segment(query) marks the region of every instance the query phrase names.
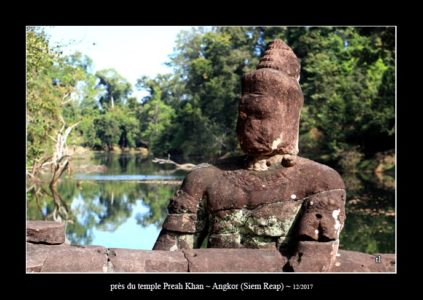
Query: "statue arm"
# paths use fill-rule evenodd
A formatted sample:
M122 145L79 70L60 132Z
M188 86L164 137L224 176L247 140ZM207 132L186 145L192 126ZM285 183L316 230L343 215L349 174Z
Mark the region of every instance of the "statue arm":
M303 212L298 224L297 237L297 242L295 254L290 260L290 264L296 272L325 271L330 271L335 261L339 243L339 236L344 224L345 218L345 189L339 188L318 193L306 199L303 205Z
M173 197L172 197L168 206L168 215L164 221L162 229L152 250L164 250L173 251L183 249L199 248L203 240L207 234L208 225L207 224L207 217L205 191L205 186L202 182L202 172L195 170L188 174L183 183L181 189L177 190Z

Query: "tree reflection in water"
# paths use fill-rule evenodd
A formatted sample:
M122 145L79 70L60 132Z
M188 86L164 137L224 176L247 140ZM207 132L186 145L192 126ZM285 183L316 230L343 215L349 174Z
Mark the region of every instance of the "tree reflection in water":
M361 178L358 174L342 174L347 188L347 201L346 205L347 217L340 239L340 247L344 249L359 251L370 253L395 253L395 188L394 177L390 176L377 177L373 175L361 174Z
M58 186L57 194L52 193L47 186L41 186L37 191L33 190L28 194L27 207L27 218L39 220L60 220L67 221L67 238L74 244L88 245L93 242L94 230L113 232L130 219L134 218L137 224L143 228L153 225L159 230L167 213L167 207L169 200L179 186L175 185L144 184L139 182L121 181L77 181L70 178L64 178ZM386 176L379 180L373 174L366 178L363 174L343 174L347 189L347 219L341 235L341 248L346 249L374 253L380 252L391 253L395 252L395 204L394 181L393 177ZM106 164L108 168L106 175L137 174L141 173L145 174L168 175L167 171L149 163L142 162L137 156L118 156L97 156L96 164ZM146 208L146 212L136 213L134 209L141 202Z
M144 214L136 214L137 223L144 227L154 224L159 230L167 212L166 208L169 200L172 195L176 190L178 186L166 185L155 185L143 184L135 182L113 181L105 181L97 182L93 181L77 182L72 180L62 182L59 186L59 192L63 201L64 206L70 207L67 218L62 220L67 222L67 238L74 244L79 244L84 245L91 244L93 239L93 229L112 232L128 220L131 216L137 200L141 200L144 205L148 207L148 212ZM51 195L47 193L43 193L36 196L33 194L28 195L28 219L54 220L51 213L55 210L55 201L52 201Z

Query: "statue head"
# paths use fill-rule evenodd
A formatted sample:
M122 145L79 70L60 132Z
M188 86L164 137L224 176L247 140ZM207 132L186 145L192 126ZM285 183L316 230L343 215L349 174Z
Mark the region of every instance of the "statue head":
M299 85L300 65L298 60L292 49L281 40L277 39L269 44L255 71L244 75L242 79L242 96L240 100L237 127L237 137L243 151L250 156L268 156L280 154L298 155L298 142L300 113L303 103L303 95Z

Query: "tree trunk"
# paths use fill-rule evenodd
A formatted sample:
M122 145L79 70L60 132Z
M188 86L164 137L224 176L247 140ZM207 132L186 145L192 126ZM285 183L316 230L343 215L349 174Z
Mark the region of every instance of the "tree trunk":
M54 203L54 207L53 212L47 217L52 217L54 221L60 222L69 220L68 219L68 214L69 210L66 204L61 197L57 190L55 185L50 184L50 191L51 191Z
M49 186L54 188L57 184L59 179L66 169L68 168L69 164L70 157L67 153L67 149L66 142L71 130L79 124L79 122L65 129L65 126L62 127L57 135L56 139L55 150L53 154L52 161L52 169L53 175Z

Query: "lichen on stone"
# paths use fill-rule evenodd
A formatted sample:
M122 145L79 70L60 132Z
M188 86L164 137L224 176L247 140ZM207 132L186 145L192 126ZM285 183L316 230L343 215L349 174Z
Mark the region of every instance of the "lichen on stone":
M272 237L266 236L252 236L246 235L242 237L242 245L243 245L249 248L261 248L259 249L266 248L275 248L277 239Z

